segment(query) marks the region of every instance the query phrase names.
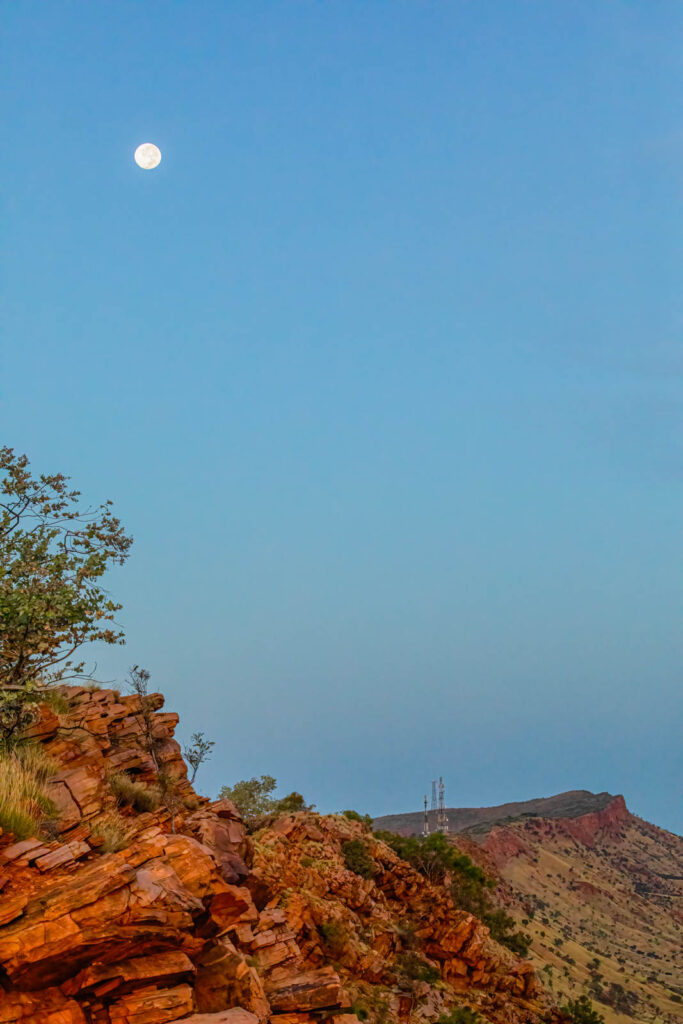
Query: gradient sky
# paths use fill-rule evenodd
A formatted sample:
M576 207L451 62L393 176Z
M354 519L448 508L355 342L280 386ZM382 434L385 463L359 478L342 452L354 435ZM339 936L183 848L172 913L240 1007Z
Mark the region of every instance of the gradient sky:
M682 531L683 6L678 2L342 0L135 2L4 0L4 325L0 393L1 441L29 454L36 471L65 471L93 502L110 496L136 540L128 565L110 576L129 644L95 653L100 679L121 679L131 663L143 664L181 718L181 739L200 728L216 741L215 757L199 776L202 791L266 772L326 810L352 807L375 814L417 809L430 779L442 773L450 805L485 805L581 788L622 792L633 812L672 829L680 829L680 683L683 648ZM160 145L164 161L154 173L135 168L132 151L144 140Z

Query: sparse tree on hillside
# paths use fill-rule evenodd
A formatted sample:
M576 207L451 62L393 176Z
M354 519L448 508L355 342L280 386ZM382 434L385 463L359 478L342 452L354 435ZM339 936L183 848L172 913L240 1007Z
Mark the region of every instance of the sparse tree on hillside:
M83 645L94 640L112 644L123 643L123 634L113 621L120 606L111 599L100 583L108 567L125 562L133 539L126 534L109 501L94 507L82 507L80 492L69 488L68 477L61 474L32 476L27 457L3 446L0 450L0 742L9 745L26 726L45 686L82 671L84 664L75 662L74 655Z
M199 768L211 755L211 751L214 745L214 741L208 741L203 732L197 732L192 735L190 745L185 747L183 751L186 760L192 769L192 773L189 780L191 785L194 783Z
M179 809L179 803L177 795L177 779L169 774L160 757L161 745L154 731L154 702L149 692L149 681L151 677L149 671L135 664L130 670L127 681L129 691L139 698L139 711L136 716L141 727L143 747L150 756L154 764L159 789L163 803L171 815L172 828L175 833L175 817Z
M149 693L149 683L151 676L150 672L136 664L129 671L127 681L128 691L138 697L139 703L139 711L136 717L141 728L144 748L153 760L156 772L159 773L160 765L157 753L158 743L154 735L153 727L154 705Z
M373 818L367 814L362 815L358 812L352 809L348 809L341 812L343 816L349 820L360 822L368 828L372 828L373 822Z
M276 778L268 775L263 775L258 778L254 777L248 780L242 780L236 783L232 787L224 786L219 793L220 798L232 801L245 819L253 819L267 814L290 813L306 810L312 810L314 805L307 805L303 796L295 791L278 800L272 796L277 786Z
M309 811L313 809L315 805L310 805L306 804L305 799L301 793L294 791L283 798L275 801L273 810L278 813L295 813L301 811Z
M236 783L232 787L224 786L220 792L220 798L232 801L242 816L246 818L256 817L267 813L272 810L274 801L271 795L275 790L277 783L274 777L267 775L263 775L259 778L253 777L248 780L242 780Z
M575 1000L571 1000L564 1006L560 1008L571 1020L573 1024L605 1024L605 1018L593 1009L592 1001L583 994Z

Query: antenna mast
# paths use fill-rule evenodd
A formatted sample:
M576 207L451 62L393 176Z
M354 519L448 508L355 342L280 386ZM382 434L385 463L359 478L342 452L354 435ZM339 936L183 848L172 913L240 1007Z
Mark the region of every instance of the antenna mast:
M445 787L441 775L439 778L439 798L437 818L437 827L436 831L440 832L447 835L449 831L449 826L445 808Z
M428 836L429 834L428 807L428 799L425 793L424 800L424 817L423 836Z

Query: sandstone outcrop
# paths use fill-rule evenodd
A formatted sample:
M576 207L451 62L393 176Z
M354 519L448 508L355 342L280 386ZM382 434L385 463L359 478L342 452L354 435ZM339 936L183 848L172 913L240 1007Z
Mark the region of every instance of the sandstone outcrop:
M192 788L174 733L178 716L162 712L162 696L151 695L146 726L139 697L74 687L62 690L69 710L58 715L45 708L31 732L58 768L49 786L58 813L43 835L21 841L0 834L0 1024L164 1024L182 1019L190 1024L307 1024L312 1021L349 1024L357 1019L351 1005L361 1002L370 1020L434 1020L460 996L477 1006L489 1021L533 1023L545 1018L531 967L495 945L477 919L456 909L444 891L432 886L357 823L305 813L279 819L251 838L232 803L199 798ZM158 791L160 773L173 780L172 796L151 809L117 808L115 777ZM342 843L362 837L376 868L373 878L361 878L343 865ZM419 955L440 977L439 987L408 979L401 966L406 955Z

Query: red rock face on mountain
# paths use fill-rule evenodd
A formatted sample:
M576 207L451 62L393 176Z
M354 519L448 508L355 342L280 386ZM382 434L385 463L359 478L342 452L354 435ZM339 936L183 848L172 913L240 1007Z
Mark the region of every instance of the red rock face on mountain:
M617 795L600 808L570 817L526 817L493 826L487 834L477 833L478 844L459 835L456 841L491 874L496 873L502 880L498 891L532 940L530 955L540 976L560 1004L587 993L607 1024L625 1024L630 1020L671 1024L681 1020L681 998L683 994L683 963L680 958L683 888L683 840L630 814L622 797Z
M598 843L619 838L622 834L624 828L631 818L623 797L619 794L605 808L570 819L532 819L526 826L526 832L534 834L536 838L557 838L562 835L586 847L593 847ZM511 858L530 852L523 835L507 826L492 828L483 844L483 848L490 856L498 869L502 869Z
M432 1020L459 997L479 1007L487 1020L505 1022L551 1021L539 997L531 966L498 947L477 920L455 909L444 891L435 889L356 823L306 814L278 820L252 840L233 805L226 801L211 803L193 793L174 733L177 716L161 713L162 697L153 694L152 749L138 697L70 687L64 691L70 710L58 716L46 709L31 732L60 769L49 785L59 814L49 839L36 837L19 842L0 834L0 1024L164 1024L182 1019L190 1024L255 1024L267 1020L293 1024L325 1019L334 1024L356 1021L351 1002L362 997L369 1020ZM128 808L122 824L110 778L121 771L127 778L155 786L161 773L174 780L172 805L139 814ZM362 837L374 864L373 878L361 878L343 864L342 843ZM406 955L415 956L441 980L438 986L406 977L399 967Z

